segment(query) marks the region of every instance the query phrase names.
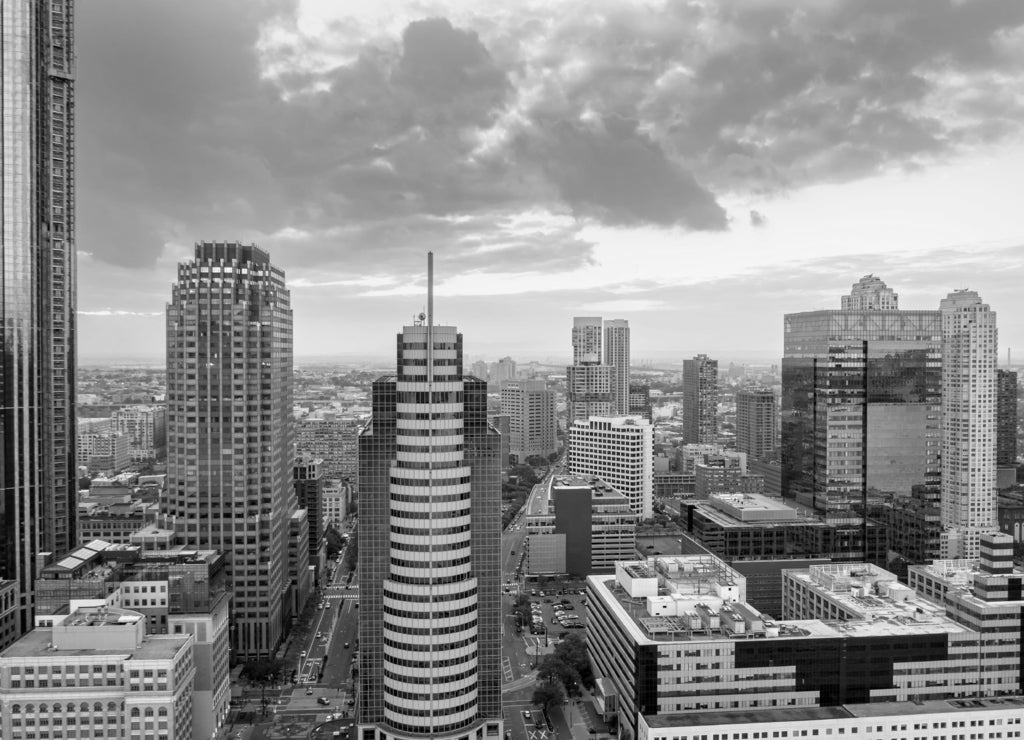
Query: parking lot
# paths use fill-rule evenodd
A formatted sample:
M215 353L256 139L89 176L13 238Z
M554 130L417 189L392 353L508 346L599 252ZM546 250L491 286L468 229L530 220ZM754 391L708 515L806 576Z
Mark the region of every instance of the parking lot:
M534 617L533 624L524 626L524 633L541 636L546 633L550 637L561 637L563 633L579 630L585 628L586 618L585 597L579 592L583 589L557 588L550 590L540 588L533 588L526 592L530 597L531 611Z

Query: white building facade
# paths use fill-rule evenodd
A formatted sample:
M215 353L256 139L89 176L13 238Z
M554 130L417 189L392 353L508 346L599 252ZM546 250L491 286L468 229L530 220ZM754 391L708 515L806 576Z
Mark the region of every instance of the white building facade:
M578 420L569 428L567 455L568 472L575 475L598 477L627 498L631 509L643 519L653 517L653 428L650 422L639 417L592 417L584 421Z

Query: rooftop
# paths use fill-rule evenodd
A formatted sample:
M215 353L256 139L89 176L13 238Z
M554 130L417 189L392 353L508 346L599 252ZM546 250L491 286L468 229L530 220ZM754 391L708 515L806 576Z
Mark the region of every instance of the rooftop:
M735 724L786 723L835 719L911 716L934 714L984 711L1024 709L1024 697L1014 696L1001 698L937 700L914 702L877 702L824 707L804 707L676 713L655 715L644 715L645 722L652 728L663 728L681 726L703 726Z

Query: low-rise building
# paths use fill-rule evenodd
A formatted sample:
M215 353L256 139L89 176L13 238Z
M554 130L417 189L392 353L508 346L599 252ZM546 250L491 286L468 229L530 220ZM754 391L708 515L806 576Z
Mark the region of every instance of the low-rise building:
M0 651L15 641L19 635L18 608L20 601L20 596L17 581L9 580L0 580Z
M555 476L543 492L540 501L534 504L534 513L528 513L525 520L528 540L525 568L529 575L552 574L566 574L581 577L594 573L613 572L616 562L634 557L636 526L639 516L630 509L629 501L612 487L599 479L574 476Z
M198 740L211 736L196 734L194 721L195 639L192 635L146 635L146 618L138 612L100 604L74 604L66 614L50 617L48 626L38 626L0 653L0 735L7 740L110 737L136 739L159 737L171 740Z

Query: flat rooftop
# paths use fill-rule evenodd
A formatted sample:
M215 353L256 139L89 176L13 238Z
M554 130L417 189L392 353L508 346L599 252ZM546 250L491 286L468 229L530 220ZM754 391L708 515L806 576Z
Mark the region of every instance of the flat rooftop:
M624 505L628 504L628 499L609 484L597 477L568 474L553 476L549 482L536 485L540 490L527 514L531 516L541 516L554 514L554 497L558 488L590 488L592 504L601 504L620 503Z
M1024 697L1016 696L1003 698L975 699L932 700L919 702L878 702L826 707L805 707L676 713L655 715L644 715L644 719L651 728L661 728L683 726L705 726L733 724L786 723L840 719L906 716L998 710L1024 709Z
M36 628L26 634L0 654L0 658L15 659L40 658L51 658L56 662L69 656L87 657L92 656L125 656L133 660L156 660L172 658L191 637L187 636L167 635L147 636L140 645L129 650L121 649L88 648L56 649L51 647L54 641L51 628Z

